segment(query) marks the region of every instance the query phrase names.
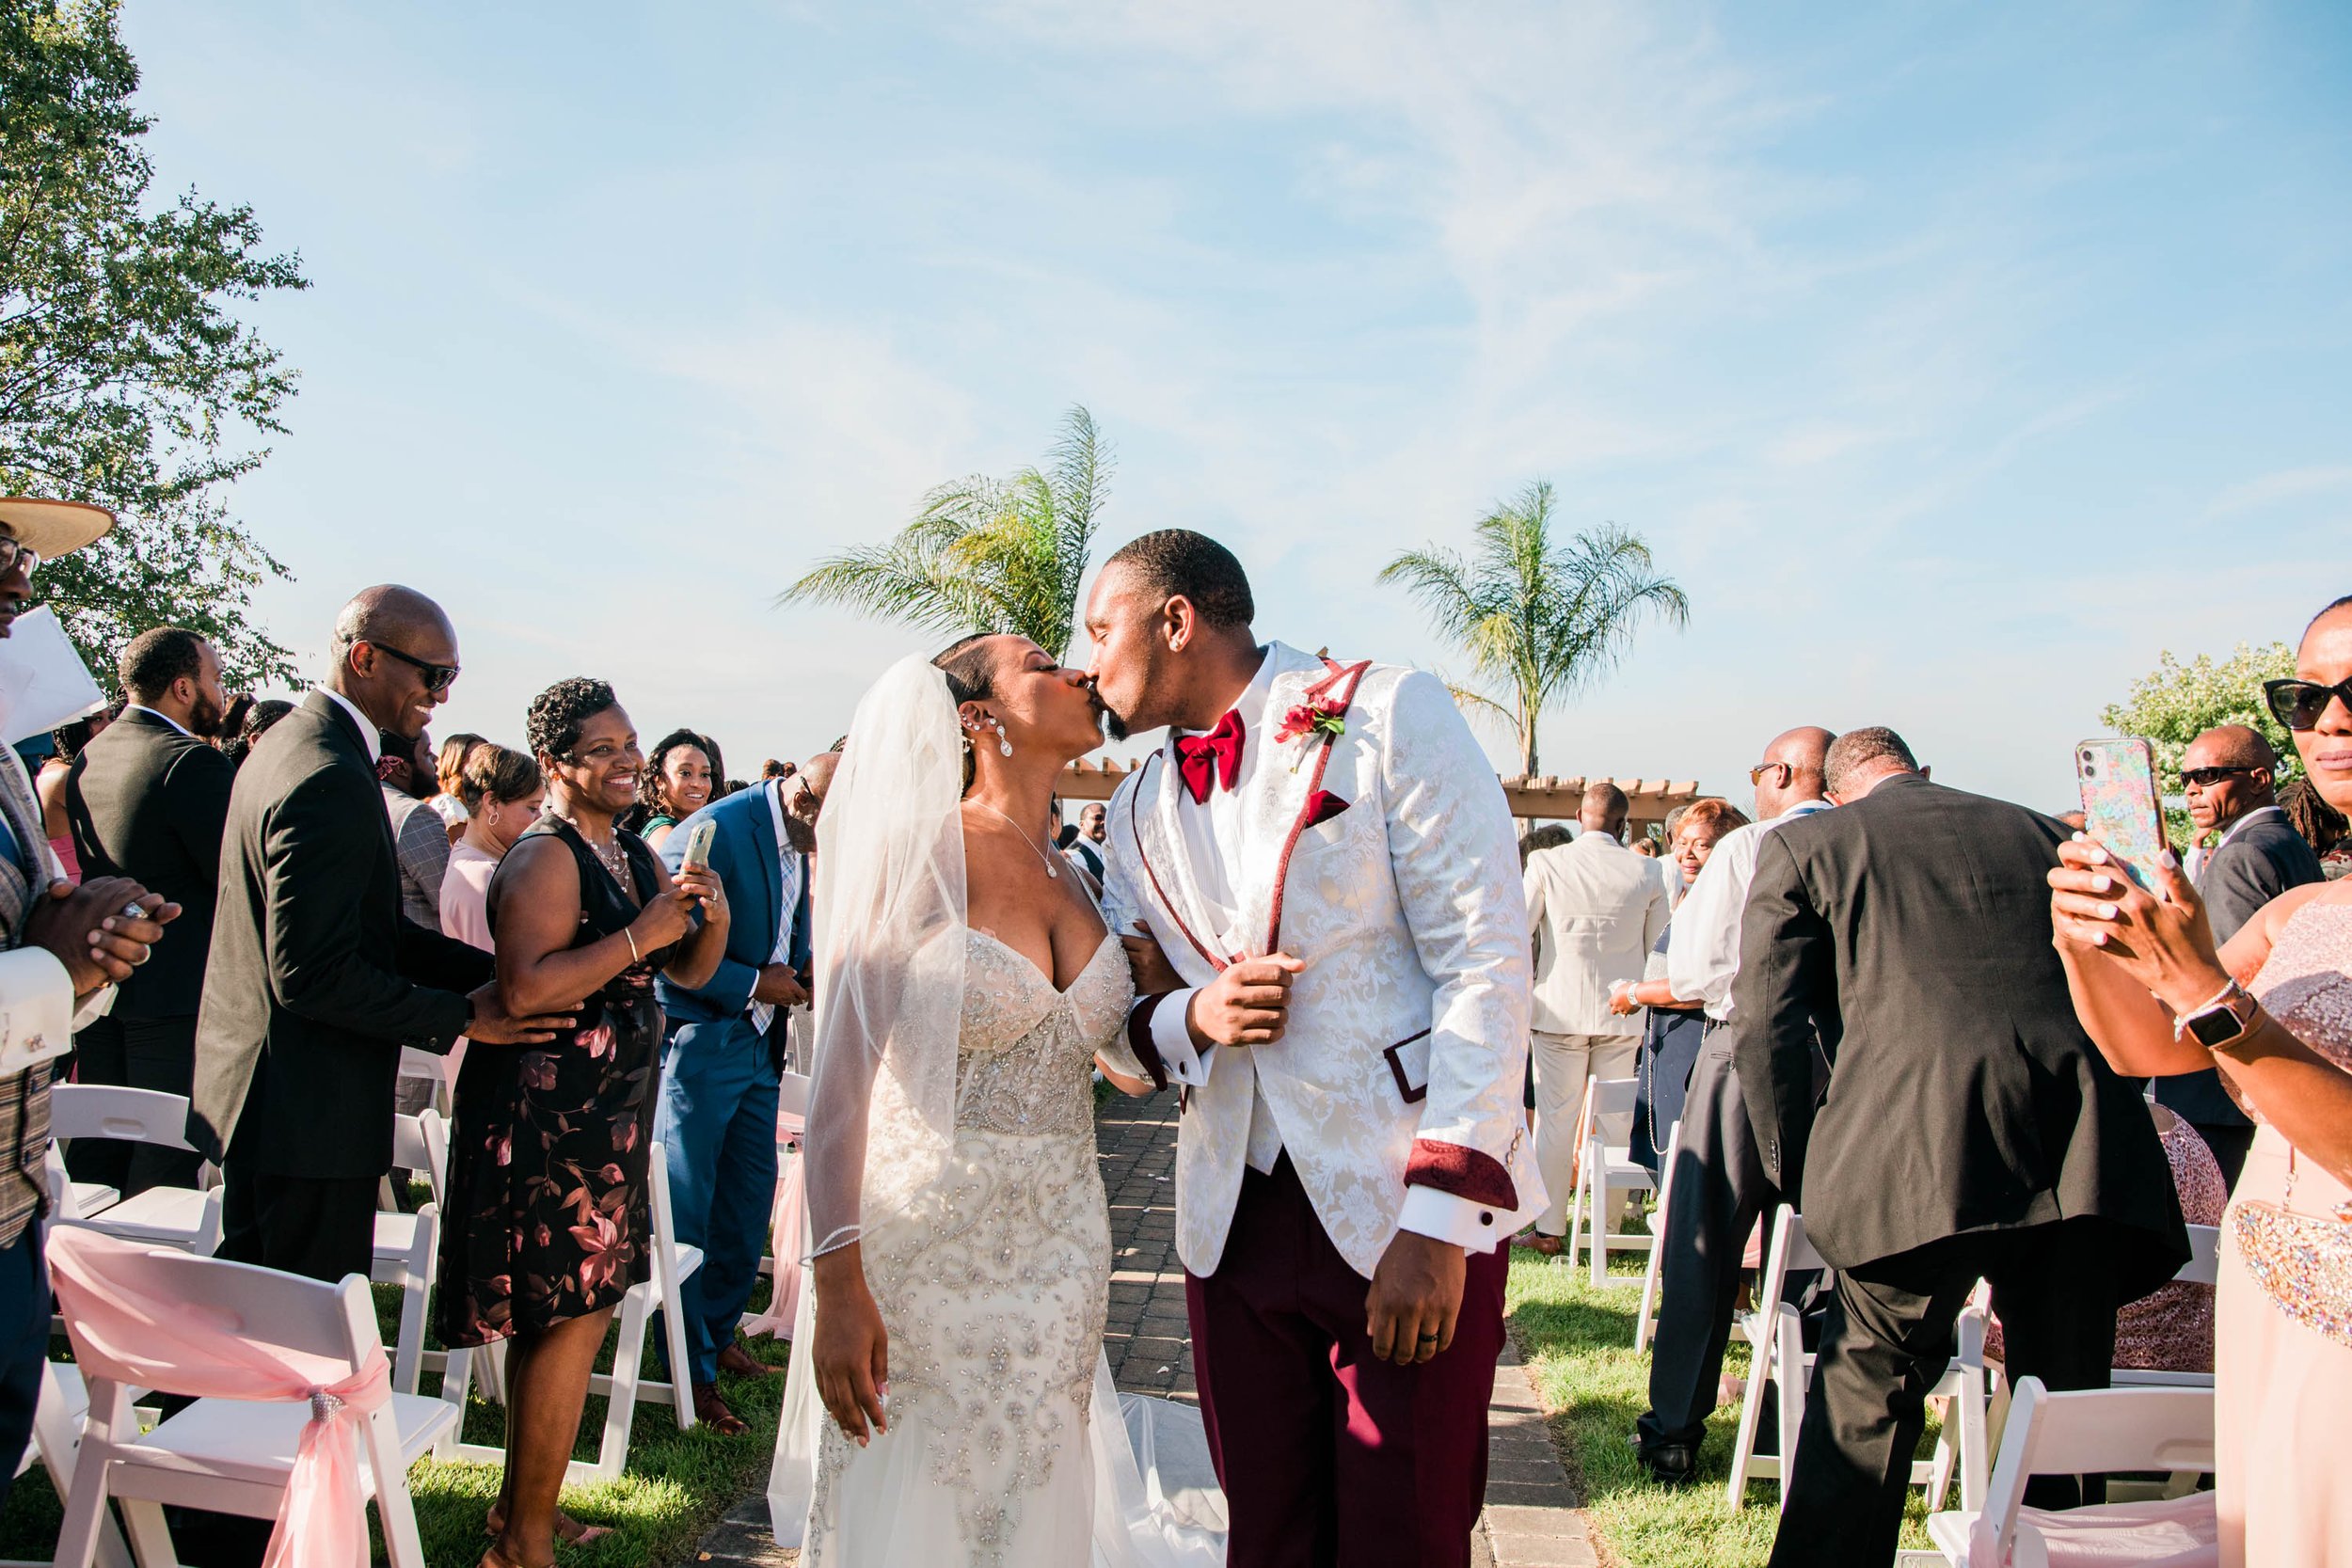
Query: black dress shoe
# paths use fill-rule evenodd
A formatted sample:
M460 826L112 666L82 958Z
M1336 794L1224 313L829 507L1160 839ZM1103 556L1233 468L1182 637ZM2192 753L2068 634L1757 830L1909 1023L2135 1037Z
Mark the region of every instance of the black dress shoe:
M1685 1443L1645 1444L1637 1435L1635 1446L1637 1458L1650 1479L1661 1485L1678 1486L1692 1484L1696 1479L1697 1445Z

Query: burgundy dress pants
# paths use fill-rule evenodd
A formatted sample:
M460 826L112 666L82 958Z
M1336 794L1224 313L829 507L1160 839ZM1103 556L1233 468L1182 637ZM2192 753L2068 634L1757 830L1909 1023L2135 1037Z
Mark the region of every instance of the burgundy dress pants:
M1346 1263L1332 1244L1285 1154L1271 1173L1247 1172L1219 1267L1208 1277L1186 1275L1187 1305L1207 1435L1230 1511L1229 1568L1467 1568L1487 1469L1487 1411L1502 1341L1506 1248L1469 1255L1464 1299L1454 1343L1428 1363L1404 1367L1374 1359L1366 1328L1368 1280Z

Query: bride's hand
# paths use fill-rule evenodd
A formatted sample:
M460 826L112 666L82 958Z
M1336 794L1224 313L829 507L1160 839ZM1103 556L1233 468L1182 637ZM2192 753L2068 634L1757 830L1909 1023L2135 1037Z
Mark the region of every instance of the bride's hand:
M1148 929L1139 926L1136 933L1120 933L1120 940L1130 963L1135 989L1138 996L1151 996L1185 989L1185 984Z
M864 1448L873 1433L886 1432L884 1402L887 1386L887 1330L865 1279L860 1247L854 1243L818 1257L815 1265L816 1304L810 1350L818 1391L824 1405L847 1436Z

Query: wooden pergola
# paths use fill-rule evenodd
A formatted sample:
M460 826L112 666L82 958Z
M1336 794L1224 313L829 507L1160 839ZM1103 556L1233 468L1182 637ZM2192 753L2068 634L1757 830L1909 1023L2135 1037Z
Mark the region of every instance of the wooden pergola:
M1585 776L1506 776L1500 780L1514 816L1521 819L1569 818L1575 816L1589 781ZM1628 832L1638 835L1663 822L1669 812L1701 798L1696 782L1618 778L1610 780L1627 794L1629 804ZM1132 757L1123 763L1111 758L1099 762L1082 759L1066 767L1057 788L1064 802L1107 800L1139 764Z

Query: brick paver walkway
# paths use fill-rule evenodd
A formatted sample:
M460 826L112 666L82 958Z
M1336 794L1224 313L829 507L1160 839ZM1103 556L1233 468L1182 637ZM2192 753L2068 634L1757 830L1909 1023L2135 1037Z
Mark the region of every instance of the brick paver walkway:
M1097 1114L1097 1139L1111 1220L1113 1269L1104 1352L1120 1388L1188 1402L1197 1401L1184 1296L1184 1275L1175 1252L1174 1176L1177 1104L1173 1091L1145 1100L1113 1097ZM1473 1544L1475 1568L1582 1568L1598 1560L1516 1347L1506 1345L1490 1410L1490 1465L1486 1509ZM775 1546L768 1534L764 1497L755 1496L729 1514L687 1561L701 1568L781 1568L798 1555Z

